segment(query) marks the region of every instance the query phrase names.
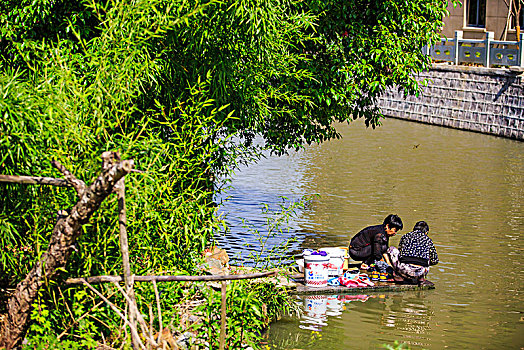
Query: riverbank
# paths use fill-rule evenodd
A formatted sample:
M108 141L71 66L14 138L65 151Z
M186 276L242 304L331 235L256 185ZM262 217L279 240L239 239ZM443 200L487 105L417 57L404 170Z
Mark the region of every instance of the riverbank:
M524 78L522 70L465 66L454 66L446 64L434 64L432 68L419 74L417 80L427 80L428 84L422 88L421 96L411 96L405 97L402 92L395 88L390 88L380 98L377 105L381 108L385 116L435 125L472 131L515 139L524 140Z

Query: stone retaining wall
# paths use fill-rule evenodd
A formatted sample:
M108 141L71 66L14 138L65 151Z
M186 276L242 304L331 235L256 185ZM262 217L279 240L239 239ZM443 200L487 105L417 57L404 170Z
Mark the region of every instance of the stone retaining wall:
M431 70L420 73L420 80L426 78L428 83L419 97L411 96L406 97L395 89L389 89L380 99L378 104L385 116L473 131L524 140L524 76L521 71L515 70L443 65L434 65Z

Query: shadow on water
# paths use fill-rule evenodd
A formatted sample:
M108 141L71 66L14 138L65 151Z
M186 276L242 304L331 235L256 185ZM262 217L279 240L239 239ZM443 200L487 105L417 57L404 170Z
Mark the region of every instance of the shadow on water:
M281 195L293 200L316 193L321 195L315 199L290 222L290 230L274 237L270 244L277 244L290 238L296 238L287 251L289 256L303 249L347 245L350 237L364 227L382 222L387 213L400 214L407 233L419 219L427 221L441 262L431 269L429 277L436 285L436 289L419 293L406 292L370 298L365 302L344 303L347 309L337 316L326 315L319 333L301 328L300 319L291 318L275 323L268 334L268 342L284 349L316 349L320 343L322 349L361 349L376 348L396 340L407 342L412 348L441 349L481 348L485 349L524 348L524 300L522 296L524 276L523 259L524 245L521 235L524 219L524 142L386 118L383 126L374 130L366 129L359 123L339 126L342 139L312 146L286 157L270 157L239 172L233 181L232 201L224 204L220 209L234 217L244 217L260 226L264 223L259 210L260 203L279 205ZM231 253L260 249L254 243L247 249L240 243L242 239L250 239L241 227L233 225L232 232L217 240ZM401 235L391 238L390 244L397 246ZM312 335L316 340L308 346Z

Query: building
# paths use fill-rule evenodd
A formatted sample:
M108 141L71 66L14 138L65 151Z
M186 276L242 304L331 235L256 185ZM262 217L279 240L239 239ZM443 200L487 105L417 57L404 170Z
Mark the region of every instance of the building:
M519 2L522 9L520 12L520 28L524 28L524 7L523 0L463 0L461 5L454 8L452 4L447 5L450 15L444 19L444 27L442 31L442 36L448 38L453 38L456 30L462 30L464 39L484 39L487 32L495 32L495 40L500 40L517 41L517 31L515 27L515 18L509 14L509 5L515 1Z

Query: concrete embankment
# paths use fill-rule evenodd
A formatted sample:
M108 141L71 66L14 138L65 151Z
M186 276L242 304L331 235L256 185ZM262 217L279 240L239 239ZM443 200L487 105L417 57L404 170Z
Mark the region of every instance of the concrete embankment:
M390 89L380 98L378 105L382 110L385 116L489 134L520 140L524 140L524 75L522 71L516 70L460 66L454 66L439 64L420 74L418 80L428 80L428 85L422 88L422 93L418 96L405 96L395 88Z

